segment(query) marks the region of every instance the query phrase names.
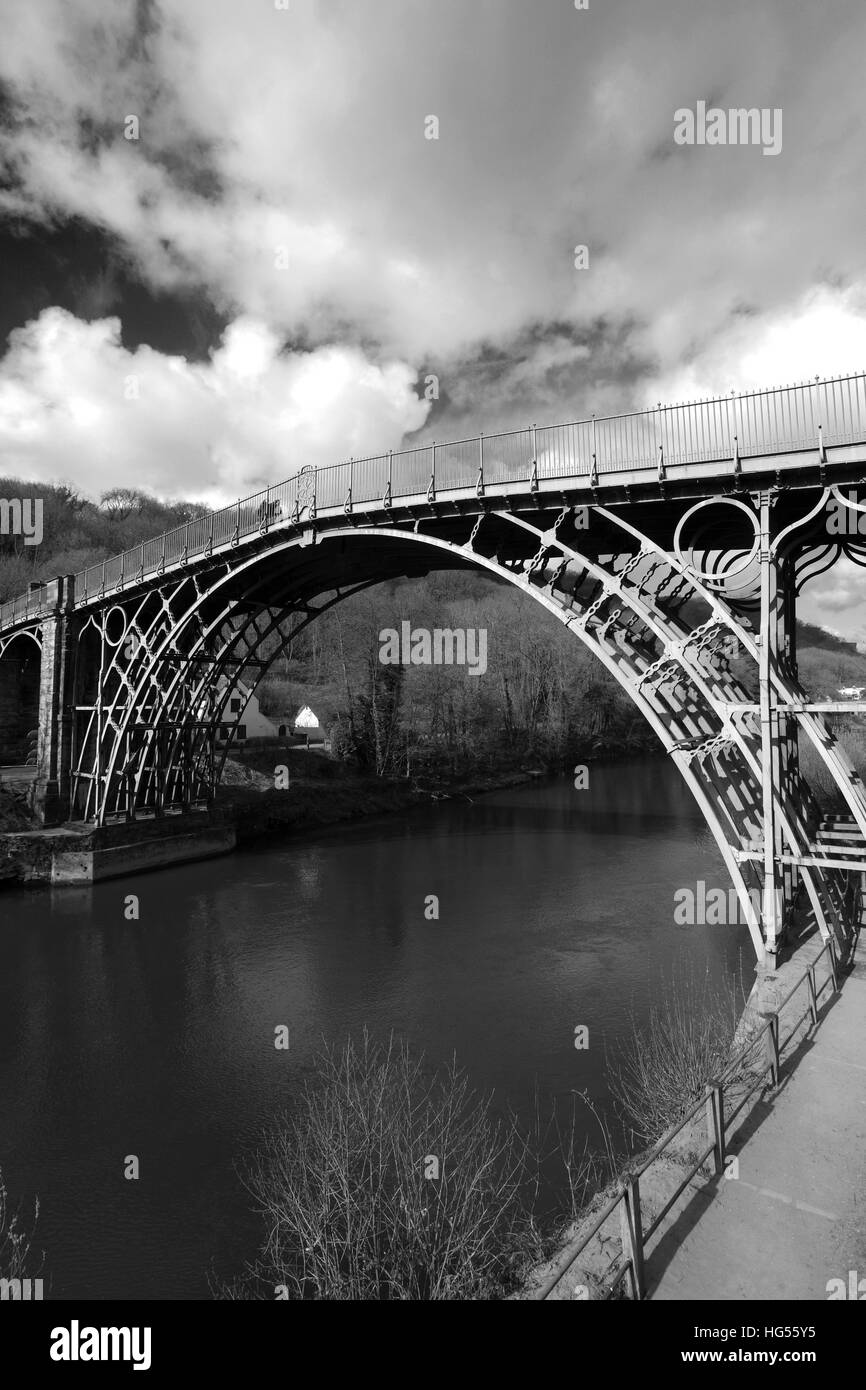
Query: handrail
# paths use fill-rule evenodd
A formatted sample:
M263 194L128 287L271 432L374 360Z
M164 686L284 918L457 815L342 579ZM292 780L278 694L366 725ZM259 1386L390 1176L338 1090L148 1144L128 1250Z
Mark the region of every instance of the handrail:
M318 515L389 508L395 499L418 497L434 501L439 494L472 488L481 496L486 489L523 482L535 489L541 479L581 477L595 487L600 475L641 470L663 476L663 470L676 464L730 462L737 471L743 458L814 449L823 461L826 445L866 441L866 372L699 400L545 426L479 435L444 443L418 442L398 452L391 451L321 467L307 467L283 481L87 568L75 575L71 606L98 602L146 579L238 545L240 541L279 526L311 524ZM52 581L35 595L31 592L0 604L0 628L50 613Z
M818 1000L828 984L832 985L834 994L839 992L838 969L834 939L831 935L824 943L814 959L773 1011L768 1013L747 1044L727 1062L720 1076L707 1084L705 1095L696 1099L681 1118L671 1125L637 1166L627 1165L617 1191L607 1202L577 1244L567 1247L544 1282L532 1295L532 1301L545 1301L572 1267L606 1221L621 1207L623 1216L623 1249L607 1268L607 1272L620 1260L625 1262L607 1289L604 1297L609 1299L628 1271L634 1295L639 1300L645 1292L643 1268L645 1246L710 1154L715 1155L715 1171L719 1176L724 1170L727 1132L731 1124L756 1089L767 1084L766 1073L770 1071L772 1089L778 1088L781 1055L805 1019L811 1015L811 1028L818 1025ZM643 1228L640 1212L639 1179L665 1151L685 1126L693 1120L702 1108L706 1108L710 1143L647 1228ZM765 1040L766 1054L756 1079L731 1113L726 1115L724 1077L741 1065L761 1040ZM809 982L811 1001L783 1041L779 1041L779 1019L782 1011L805 982ZM815 979L815 970L826 954L829 959L829 973L818 988Z

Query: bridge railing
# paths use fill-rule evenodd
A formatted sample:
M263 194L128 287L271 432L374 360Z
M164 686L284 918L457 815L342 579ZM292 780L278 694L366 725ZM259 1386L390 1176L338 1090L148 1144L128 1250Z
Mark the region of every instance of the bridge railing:
M697 1099L634 1167L630 1167L613 1196L601 1209L576 1243L565 1248L550 1275L531 1296L534 1301L545 1301L568 1274L604 1224L620 1210L620 1248L599 1277L604 1287L603 1299L612 1299L628 1277L632 1299L639 1300L646 1294L645 1248L692 1180L712 1156L715 1175L721 1177L725 1170L727 1137L730 1126L757 1090L766 1087L768 1072L772 1091L778 1087L782 1056L808 1018L810 1031L818 1025L821 996L829 985L836 994L839 989L839 966L834 939L830 937L812 962L772 1012L762 1015L765 1021L755 1031L747 1044L727 1062L721 1073L707 1085L706 1095ZM641 1210L640 1179L655 1162L670 1150L678 1135L705 1111L708 1142L651 1222L645 1226ZM782 1012L805 985L807 1004L784 1035L780 1036ZM828 966L827 976L819 985L816 970L826 955ZM743 1074L748 1062L760 1048L764 1057L753 1060L744 1089ZM733 1094L737 1102L728 1115L725 1103Z
M75 605L97 600L182 561L198 559L273 526L320 512L384 504L400 498L434 496L451 491L527 483L537 478L578 478L694 462L714 462L815 448L819 445L866 442L866 373L617 415L420 446L301 471L292 478L82 571L75 578ZM0 628L51 611L48 594L40 601L27 594L0 605Z

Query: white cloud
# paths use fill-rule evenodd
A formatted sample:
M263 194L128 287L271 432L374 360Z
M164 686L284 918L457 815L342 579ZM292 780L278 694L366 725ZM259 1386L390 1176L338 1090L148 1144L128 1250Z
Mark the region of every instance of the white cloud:
M0 205L42 219L76 215L116 233L135 267L155 286L201 287L222 311L318 349L351 344L374 366L398 361L441 374L444 397L486 430L519 418L564 418L652 401L860 366L866 278L860 58L866 15L860 0L838 0L831 27L819 8L782 2L668 0L662 9L634 0L581 13L565 2L542 7L517 0L378 0L375 5L293 0L287 11L229 0L46 1L18 7L5 25L0 71L26 120L4 137L1 151L19 180ZM772 160L755 148L678 148L673 145L674 111L702 97L726 105L782 107L785 148ZM520 342L519 380L467 372L483 352L507 353ZM140 141L122 139L127 114L141 118ZM574 269L574 245L590 246L590 270ZM424 140L424 120L431 113L440 119L440 140ZM196 409L196 374L187 373L191 413ZM445 405L435 424L440 437L450 429Z
M5 473L43 480L69 479L90 496L117 485L143 487L162 497L226 502L292 475L304 464L324 465L398 444L404 432L421 427L429 407L414 394L414 374L402 363L370 364L356 348L324 347L310 353L280 353L278 336L264 324L247 318L234 321L208 363L196 364L143 347L131 353L121 345L119 320L111 318L85 323L55 307L12 334L8 352L0 363L0 455Z
M816 376L831 376L866 370L866 292L860 288L839 289L820 287L808 291L792 308L770 315L739 318L707 345L698 360L670 370L647 384L645 395L647 403L685 400L811 380Z

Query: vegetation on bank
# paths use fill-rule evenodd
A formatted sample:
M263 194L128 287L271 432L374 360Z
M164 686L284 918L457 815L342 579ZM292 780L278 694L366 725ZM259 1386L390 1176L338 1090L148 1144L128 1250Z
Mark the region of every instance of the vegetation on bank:
M684 1115L696 1100L705 1094L705 1085L725 1068L747 996L742 982L728 981L722 986L707 977L681 972L663 983L658 1002L652 1005L647 1021L642 1026L632 1019L632 1028L608 1060L608 1083L636 1140L651 1145Z
M474 1090L456 1062L433 1070L402 1041L373 1042L368 1034L319 1054L311 1077L290 1111L277 1117L240 1171L262 1221L263 1235L258 1255L235 1280L214 1284L214 1297L233 1299L425 1300L506 1298L522 1291L535 1270L556 1252L619 1172L682 1115L726 1063L743 1004L742 987L716 985L683 972L663 985L660 1001L607 1058L609 1083L622 1112L623 1139L617 1151L608 1126L584 1097L563 1127L555 1111L543 1122L538 1104L533 1124L525 1125ZM599 1128L591 1145L589 1129Z
M365 1030L360 1040L321 1052L313 1075L291 1112L278 1117L244 1167L242 1176L263 1219L264 1237L259 1254L238 1279L214 1286L215 1297L235 1299L424 1300L501 1298L516 1290L530 1268L553 1249L555 1228L543 1229L536 1213L543 1201L546 1164L557 1155L568 1173L572 1216L580 1209L601 1165L575 1149L575 1124L565 1131L556 1123L525 1130L511 1114L497 1111L491 1097L478 1094L456 1063L433 1070L402 1041L373 1042Z
M19 1212L14 1212L10 1209L8 1192L0 1169L0 1280L9 1280L41 1277L42 1269L42 1258L37 1256L32 1243L39 1214L38 1197L34 1202L34 1215L31 1223L24 1223Z

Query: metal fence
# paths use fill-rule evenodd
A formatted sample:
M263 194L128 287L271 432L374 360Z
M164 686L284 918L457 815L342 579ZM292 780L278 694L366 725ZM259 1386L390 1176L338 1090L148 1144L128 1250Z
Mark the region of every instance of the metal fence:
M866 441L866 373L839 378L617 415L422 446L318 468L306 468L288 480L87 569L75 576L74 604L97 601L177 564L203 557L276 526L314 520L318 514L388 506L396 499L429 499L458 490L492 488L558 478L594 478L609 474L681 464L714 462L842 444ZM51 594L26 594L0 605L0 628L51 610Z
M620 1250L611 1261L603 1276L605 1300L614 1297L627 1278L632 1299L641 1300L646 1292L645 1247L698 1172L712 1155L715 1175L724 1175L728 1129L756 1091L767 1086L767 1075L773 1092L778 1086L782 1054L808 1017L810 1030L818 1025L819 1001L828 984L836 994L839 989L839 970L833 937L828 939L814 960L780 1002L775 1011L763 1013L764 1021L744 1048L729 1060L719 1077L708 1083L705 1096L697 1099L678 1122L670 1127L637 1167L629 1171L613 1196L603 1207L577 1244L568 1248L546 1280L532 1296L534 1301L545 1301L560 1284L607 1220L620 1209ZM704 1111L706 1115L708 1144L648 1226L642 1224L640 1178L669 1149L676 1137ZM806 987L807 1004L784 1036L780 1036L781 1015L798 991ZM760 1044L764 1055L752 1063L753 1070L745 1090L738 1079ZM819 986L816 976L817 967L826 954L829 972ZM733 1090L737 1102L727 1115L726 1102Z

